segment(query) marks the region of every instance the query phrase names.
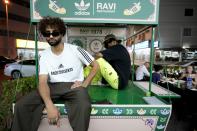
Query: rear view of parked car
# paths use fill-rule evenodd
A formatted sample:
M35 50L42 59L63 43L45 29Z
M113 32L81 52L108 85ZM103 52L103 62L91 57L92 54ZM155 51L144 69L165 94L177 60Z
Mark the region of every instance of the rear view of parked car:
M6 64L4 70L4 75L9 76L10 76L14 79L20 78L23 77L27 77L32 76L36 74L36 71L35 60L23 60L9 64Z
M0 69L3 69L6 64L16 62L15 60L7 58L8 57L0 56Z

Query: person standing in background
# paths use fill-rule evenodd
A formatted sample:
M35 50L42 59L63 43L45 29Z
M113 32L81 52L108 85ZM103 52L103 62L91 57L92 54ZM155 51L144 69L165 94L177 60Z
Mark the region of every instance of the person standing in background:
M150 74L148 70L150 66L150 63L149 62L145 62L145 63L137 68L136 73L136 80L139 81L144 81L148 80L147 77L149 78L150 76Z

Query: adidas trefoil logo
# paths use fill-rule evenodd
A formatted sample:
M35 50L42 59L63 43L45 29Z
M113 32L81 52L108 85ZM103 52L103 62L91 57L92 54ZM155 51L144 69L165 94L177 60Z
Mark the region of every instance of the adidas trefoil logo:
M60 64L58 68L58 69L63 68L65 67L61 64Z
M81 11L84 11L88 9L90 5L90 3L85 4L84 0L80 0L82 1L79 3L74 3L76 8Z

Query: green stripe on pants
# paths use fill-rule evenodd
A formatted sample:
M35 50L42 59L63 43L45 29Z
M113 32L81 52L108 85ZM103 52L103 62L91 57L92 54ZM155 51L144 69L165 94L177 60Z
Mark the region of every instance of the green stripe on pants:
M119 80L118 77L117 73L113 68L105 59L101 58L100 58L96 60L98 63L100 67L100 69L97 73L92 81L92 83L90 83L95 85L100 83L102 79L102 77L107 81L112 88L117 89L118 89ZM87 77L90 72L91 68L92 67L88 66L84 68L84 76Z

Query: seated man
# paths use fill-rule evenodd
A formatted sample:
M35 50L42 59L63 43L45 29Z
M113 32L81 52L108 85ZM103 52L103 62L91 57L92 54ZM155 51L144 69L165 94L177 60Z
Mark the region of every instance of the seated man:
M149 66L150 66L149 62L145 62L145 63L137 68L136 73L136 80L139 81L145 81L148 80L144 77L149 77L150 75L149 71L148 70Z
M42 52L39 61L39 82L38 89L33 91L16 102L12 127L11 131L37 131L41 120L42 115L42 111L45 107L47 114L48 121L50 125L55 125L60 126L60 113L58 109L53 103L59 99L64 100L68 110L68 118L71 125L73 131L87 131L89 124L91 109L90 97L86 88L89 84L96 73L99 66L92 56L84 50L76 46L63 42L63 38L66 32L65 24L63 20L57 17L51 17L47 16L40 20L39 27L40 32L46 40L50 46L49 48ZM87 77L84 80L83 73L83 65L88 65L92 66L92 69Z
M152 75L152 82L156 84L158 84L159 81L160 83L161 77L161 70L164 68L160 65L154 65L154 69L155 71Z
M191 86L192 87L197 88L197 75L192 66L187 66L184 73L183 72L179 78L181 80L187 81L186 82L187 86ZM190 80L191 78L191 82Z
M105 35L104 45L106 49L96 54L97 62L98 62L100 67L100 71L97 74L93 80L93 82L97 79L96 81L101 81L102 76L112 88L117 89L121 89L125 87L128 83L129 78L130 76L131 68L131 64L130 57L128 52L124 46L120 44L122 40L118 40L115 35L111 34L110 34L106 36Z

